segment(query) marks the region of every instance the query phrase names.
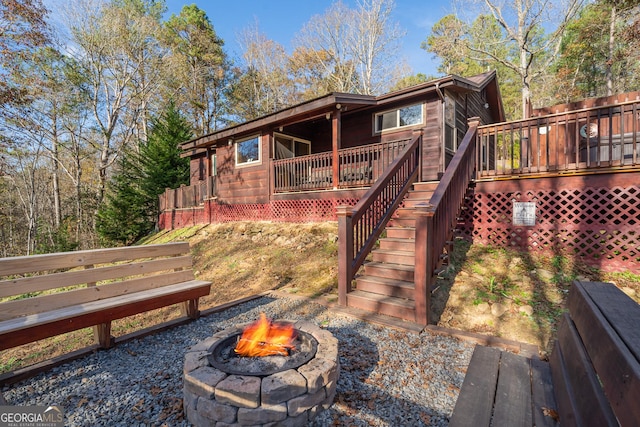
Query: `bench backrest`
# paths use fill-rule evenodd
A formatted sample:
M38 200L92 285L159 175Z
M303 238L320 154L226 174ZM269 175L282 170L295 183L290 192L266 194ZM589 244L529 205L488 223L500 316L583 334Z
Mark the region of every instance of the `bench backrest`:
M553 378L553 386L558 406L561 425L566 426L574 425L623 426L637 425L640 415L640 306L611 283L576 282L571 289L568 301L569 314L564 314L550 361Z
M90 250L30 256L0 258L0 321L31 314L41 313L73 305L136 292L193 280L192 262L188 242Z

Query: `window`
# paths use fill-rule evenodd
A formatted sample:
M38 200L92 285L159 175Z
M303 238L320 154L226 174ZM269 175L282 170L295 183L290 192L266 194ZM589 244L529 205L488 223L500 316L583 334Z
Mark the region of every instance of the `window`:
M423 124L423 108L422 104L416 104L411 106L403 107L398 109L376 114L375 117L375 132L378 133L386 130L399 128L403 127Z
M261 136L257 135L250 138L238 141L235 145L236 163L237 166L241 165L245 165L255 163L259 163L261 160L260 156L261 152L260 141L260 137Z
M308 141L285 135L281 134L274 134L274 147L275 159L282 159L306 155L310 154L310 142Z

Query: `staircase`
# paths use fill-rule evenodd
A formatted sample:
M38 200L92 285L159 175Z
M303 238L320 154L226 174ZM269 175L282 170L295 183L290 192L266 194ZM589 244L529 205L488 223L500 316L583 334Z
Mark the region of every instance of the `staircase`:
M403 207L399 208L393 218L386 227L386 237L379 238L379 247L371 252L371 259L363 265L355 280L356 284L355 289L347 295L347 306L413 321L415 317L414 286L415 219L414 208L417 204L429 202L438 182L419 182L413 184L413 188L408 193L403 202Z

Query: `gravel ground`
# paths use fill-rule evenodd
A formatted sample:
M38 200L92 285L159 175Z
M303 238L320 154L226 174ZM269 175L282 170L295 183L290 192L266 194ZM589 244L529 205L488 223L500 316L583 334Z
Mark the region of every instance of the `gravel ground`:
M107 351L100 351L4 389L4 396L10 405L61 405L65 410L66 426L188 426L182 411L182 372L185 349L223 329L257 319L261 311L271 318L293 320L304 319L312 321L332 332L338 338L341 369L334 405L315 419L312 426L442 426L447 425L473 351L473 344L450 337L435 335L425 332L418 334L377 326L333 312L321 305L303 300L278 297L263 297L161 333L125 343Z

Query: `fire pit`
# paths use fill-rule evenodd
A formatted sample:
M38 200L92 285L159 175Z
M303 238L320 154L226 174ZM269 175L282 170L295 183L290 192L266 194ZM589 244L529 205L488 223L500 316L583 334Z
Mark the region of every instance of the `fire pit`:
M252 356L240 356L236 350L248 330L255 327L261 321L248 325L242 325L224 330L190 348L185 356L184 373L184 409L187 419L196 426L211 425L217 423L244 425L272 425L303 426L316 417L319 412L329 407L334 400L339 372L338 343L331 333L309 322L279 322L270 324L276 328L286 328L292 336L285 342L263 334L256 341L250 351ZM264 352L269 355L257 357L252 354Z

